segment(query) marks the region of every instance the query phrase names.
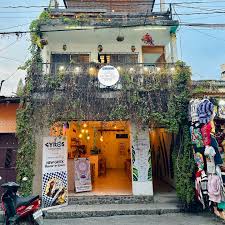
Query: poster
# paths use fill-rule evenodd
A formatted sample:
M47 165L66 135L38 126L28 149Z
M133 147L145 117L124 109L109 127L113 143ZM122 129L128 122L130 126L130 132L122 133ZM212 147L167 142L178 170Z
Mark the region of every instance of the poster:
M56 206L67 205L68 203L68 190L67 167L67 142L66 137L44 137L43 142L43 147L42 182L42 204L44 208Z
M92 190L91 177L90 160L87 158L75 158L75 186L76 192L81 192L90 191Z

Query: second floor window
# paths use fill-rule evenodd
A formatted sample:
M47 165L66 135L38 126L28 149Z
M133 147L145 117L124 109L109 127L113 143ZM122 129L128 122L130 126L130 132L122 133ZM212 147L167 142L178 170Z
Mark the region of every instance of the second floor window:
M119 64L124 64L128 63L126 64L133 63L138 63L138 54L118 54L110 53L106 53L104 54L100 54L99 56L99 60L97 60L101 63Z
M54 64L55 62L55 64L60 63L68 64L75 63L73 64L85 63L89 63L90 59L90 55L88 54L52 54L51 62Z

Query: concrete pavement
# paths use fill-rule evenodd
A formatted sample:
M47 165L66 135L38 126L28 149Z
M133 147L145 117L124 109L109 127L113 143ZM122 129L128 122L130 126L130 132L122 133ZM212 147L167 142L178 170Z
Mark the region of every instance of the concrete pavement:
M45 221L44 225L75 225L73 224L80 225L218 225L225 224L223 221L215 217L214 215L210 214L189 214L177 213L175 214L152 215L132 216L119 216L105 217L101 217L83 218L69 219L45 220Z

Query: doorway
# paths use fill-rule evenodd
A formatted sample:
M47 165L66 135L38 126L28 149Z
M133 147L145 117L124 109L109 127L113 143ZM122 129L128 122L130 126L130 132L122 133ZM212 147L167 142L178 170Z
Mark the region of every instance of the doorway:
M152 155L152 164L153 182L153 186L154 194L161 193L166 193L175 192L174 172L173 169L172 154L174 143L174 135L171 133L167 132L165 128L155 128L150 130L150 139Z
M165 55L164 46L142 46L142 58L143 63L149 63L164 64L166 62L165 57Z
M58 126L62 127L61 134L67 136L68 148L68 185L69 193L73 195L132 195L132 183L130 139L130 125L128 121L68 121L70 122L62 123ZM89 159L90 163L92 191L88 192L76 192L75 183L75 172L74 161L78 158L84 158ZM58 129L54 129L54 131Z
M14 181L15 183L16 179L16 158L18 146L18 141L14 133L1 133L0 136L0 170L1 184L8 182ZM2 194L2 190L3 191L0 187L0 194Z

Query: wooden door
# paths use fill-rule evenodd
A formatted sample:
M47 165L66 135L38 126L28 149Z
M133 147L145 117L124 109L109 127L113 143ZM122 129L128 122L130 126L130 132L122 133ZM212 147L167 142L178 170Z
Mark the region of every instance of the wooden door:
M0 184L11 181L16 181L16 158L18 147L18 142L16 137L14 133L9 133L11 134L0 134L0 178L1 176ZM0 187L0 194L2 194L2 191Z

